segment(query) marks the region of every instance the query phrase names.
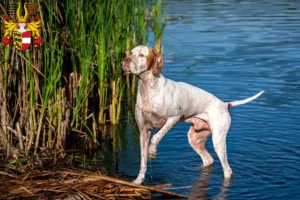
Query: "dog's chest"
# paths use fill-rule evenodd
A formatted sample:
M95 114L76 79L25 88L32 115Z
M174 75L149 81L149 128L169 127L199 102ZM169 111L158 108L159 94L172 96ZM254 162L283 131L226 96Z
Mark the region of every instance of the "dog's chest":
M151 128L158 129L162 128L165 123L166 123L166 119L163 119L165 118L159 116L152 112L144 111L142 113L144 120L145 124L146 124Z
M167 110L166 106L157 102L158 101L153 99L152 101L148 99L144 99L142 105L142 114L144 118L147 121L157 125L154 125L156 129L156 126L162 126L165 123L167 116L166 117ZM162 124L162 125L158 125L160 124Z
M137 104L137 108L141 110L142 117L144 118L144 122L150 126L150 128L160 129L166 122L167 116L167 107L162 101L161 103L159 97L149 96L140 96L138 99Z

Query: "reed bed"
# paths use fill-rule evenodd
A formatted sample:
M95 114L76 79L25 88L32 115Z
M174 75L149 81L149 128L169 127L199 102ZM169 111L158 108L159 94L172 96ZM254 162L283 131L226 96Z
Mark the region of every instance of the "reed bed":
M50 171L32 171L29 173L19 176L9 175L15 177L7 179L0 175L0 179L4 183L0 185L0 199L14 199L22 197L26 198L51 199L103 199L107 200L112 199L127 199L151 199L151 194L156 193L173 198L187 198L187 196L166 191L154 186L143 186L134 184L111 177L101 175L101 174L81 170L61 169L62 170Z
M41 19L43 45L39 48L32 45L27 51L19 51L12 45L8 46L0 45L0 149L8 156L13 155L16 159L33 154L37 154L44 149L53 149L60 155L64 155L67 135L73 135L77 137L86 138L86 142L96 146L100 144L99 140L102 136L102 132L99 128L99 124L108 125L115 125L121 122L125 112L125 107L132 108L133 106L136 84L136 77L129 75L123 75L121 64L123 59L130 49L139 44L147 44L149 31L153 31L155 35L155 48L160 51L161 47L161 39L164 23L161 19L162 15L162 1L158 1L149 10L144 0L93 0L89 1L79 0L49 1L31 0L26 2L36 3L36 13ZM12 14L11 8L14 2L10 0L4 0L0 7L0 16ZM0 33L3 36L3 29Z

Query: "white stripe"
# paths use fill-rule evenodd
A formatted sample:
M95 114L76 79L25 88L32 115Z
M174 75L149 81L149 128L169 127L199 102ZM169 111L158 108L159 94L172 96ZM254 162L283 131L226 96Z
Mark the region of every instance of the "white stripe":
M30 44L31 42L31 38L22 38L22 44Z

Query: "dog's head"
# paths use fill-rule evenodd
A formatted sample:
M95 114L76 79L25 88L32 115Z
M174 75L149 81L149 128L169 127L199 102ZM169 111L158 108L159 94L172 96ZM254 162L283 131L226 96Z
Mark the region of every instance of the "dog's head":
M157 75L162 67L164 63L162 56L155 50L149 47L145 46L137 46L131 50L131 55L124 58L123 63L123 70L128 73L132 73L138 75L151 70L153 75Z

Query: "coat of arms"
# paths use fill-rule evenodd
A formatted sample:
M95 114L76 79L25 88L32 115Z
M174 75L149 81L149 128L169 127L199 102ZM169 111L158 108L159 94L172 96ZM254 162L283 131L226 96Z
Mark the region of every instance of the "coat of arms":
M27 50L30 46L32 37L33 38L33 42L35 46L40 47L42 40L41 33L40 18L36 15L36 11L35 4L29 3L24 3L24 9L25 15L21 17L20 11L21 13L21 4L19 1L18 6L16 13L17 19L13 17L9 16L4 16L3 23L3 31L4 33L2 37L2 41L5 46L11 45L12 41L16 49L21 50ZM30 10L30 13L27 12Z

